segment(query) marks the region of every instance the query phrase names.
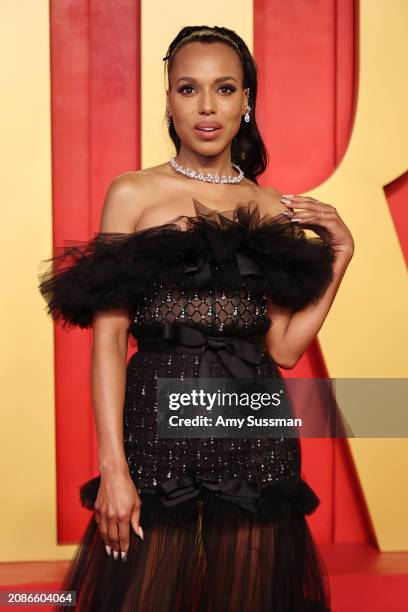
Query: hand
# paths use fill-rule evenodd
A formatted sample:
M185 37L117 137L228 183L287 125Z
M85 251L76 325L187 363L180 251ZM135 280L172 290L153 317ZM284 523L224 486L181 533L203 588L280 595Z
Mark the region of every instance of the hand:
M319 235L332 246L333 250L338 253L345 253L351 257L354 252L354 243L353 238L349 230L339 215L335 207L310 197L283 194L280 200L292 209L297 208L303 209L305 212L296 212L290 219L291 222L300 223L304 226L309 226Z
M114 559L118 559L120 553L121 560L126 561L129 544L129 532L130 522L136 534L143 540L143 530L139 523L141 507L142 503L130 474L116 474L101 475L100 485L95 503L95 520L108 555L113 550Z

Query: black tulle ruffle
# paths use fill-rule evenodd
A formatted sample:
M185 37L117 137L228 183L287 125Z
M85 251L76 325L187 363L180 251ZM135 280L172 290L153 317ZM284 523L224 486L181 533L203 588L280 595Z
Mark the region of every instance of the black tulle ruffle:
M298 310L319 298L332 280L333 248L320 237L307 237L303 228L293 224L282 214L260 216L259 205L254 201L239 203L233 211L220 212L211 210L194 199L196 216L182 215L165 224L129 233L100 232L88 241L69 241L62 247L55 247L52 258L42 261L49 266L39 274L39 289L47 304L47 312L56 321L85 328L90 326L94 312L115 309L125 309L130 313L154 278L176 287L183 281L185 287L212 286L236 289L240 287L243 279L250 290L267 293L276 304ZM178 222L185 219L185 227L181 228Z
M249 511L234 503L225 501L213 492L203 488L198 495L171 507L164 507L161 498L160 486L155 490L140 492L142 503L140 518L141 525L147 527L166 524L183 526L196 520L198 503L202 500L208 520L217 520L217 516L228 517L232 524L239 525L246 522L267 523L277 516L288 506L292 506L302 515L311 515L320 504L320 500L310 486L301 478L297 476L290 479L281 480L260 488L260 495L259 506L256 512ZM80 485L80 498L81 506L93 511L100 483L99 475Z

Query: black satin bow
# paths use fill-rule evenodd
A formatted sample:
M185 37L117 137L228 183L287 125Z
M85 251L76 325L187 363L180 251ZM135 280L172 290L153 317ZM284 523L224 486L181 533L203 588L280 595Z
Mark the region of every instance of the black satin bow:
M213 260L219 265L223 266L228 278L232 281L239 282L239 277L243 277L248 275L263 276L262 272L255 260L251 258L247 255L239 251L233 254L224 256L219 260L202 252L197 255L195 260L190 257L190 261L185 261L184 266L184 274L190 276L193 285L199 287L210 284L214 280L210 262Z
M260 496L260 487L259 483L247 480L231 479L226 479L220 482L212 478L207 478L196 475L194 476L182 476L173 478L164 482L160 486L162 506L169 507L174 506L189 499L198 496L203 488L213 491L217 497L237 505L252 512L257 512L259 506Z
M163 326L163 339L175 341L179 344L191 347L201 347L202 355L199 368L199 378L210 378L211 366L208 350L216 351L221 360L233 377L252 378L256 375L255 368L260 363L263 353L263 343L254 343L241 337L230 337L222 336L218 337L210 336L198 330L185 326L175 325L167 321Z

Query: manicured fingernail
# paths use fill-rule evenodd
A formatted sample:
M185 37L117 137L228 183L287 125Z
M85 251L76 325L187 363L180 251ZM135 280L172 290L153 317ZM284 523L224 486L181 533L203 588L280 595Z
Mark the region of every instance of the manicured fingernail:
M108 555L111 555L111 547L107 545L105 545L105 548Z
M116 561L118 558L118 551L114 550L113 553L113 555Z
M301 222L301 218L295 217L293 217L289 219L291 220L289 221L294 222Z
M121 551L121 557L123 561L126 561L127 557L127 555L125 551Z
M143 530L141 526L139 526L139 536L140 536L143 541L144 539L144 535Z
M291 194L282 194L282 197L285 198L291 199L295 197L295 195Z
M294 214L292 211L282 211L281 215L282 214L283 215L290 216Z

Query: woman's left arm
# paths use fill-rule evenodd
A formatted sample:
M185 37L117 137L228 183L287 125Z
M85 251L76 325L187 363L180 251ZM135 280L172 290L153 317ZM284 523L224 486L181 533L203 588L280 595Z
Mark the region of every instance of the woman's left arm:
M330 309L347 268L354 253L354 241L349 230L334 207L310 197L298 196L282 196L281 201L289 208L288 215L292 222L312 229L330 244L335 254L335 259L333 265L333 279L318 302L309 304L301 310L294 313L273 304L268 304L268 313L273 323L267 334L266 343L269 352L279 366L290 369L294 367L318 333ZM292 214L294 208L302 210Z

